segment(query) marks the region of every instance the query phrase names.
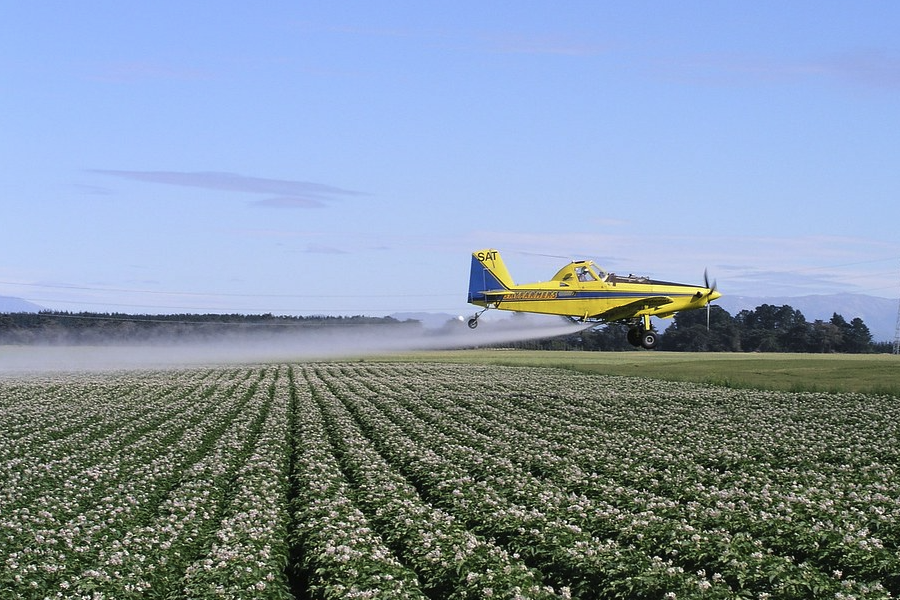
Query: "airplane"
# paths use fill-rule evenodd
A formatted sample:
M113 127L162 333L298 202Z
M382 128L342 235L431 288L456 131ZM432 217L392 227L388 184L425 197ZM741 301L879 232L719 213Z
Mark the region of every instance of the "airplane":
M714 284L710 285L706 272L703 286L666 282L635 275L622 276L607 272L588 259L573 261L560 269L549 281L517 285L513 281L497 249L483 249L472 253L468 298L469 303L484 308L467 321L471 329L477 328L479 317L489 309L495 309L565 316L577 322L596 323L624 322L630 325L626 340L633 345L653 350L658 344L658 334L652 326L650 317L670 318L679 311L699 309L722 296Z

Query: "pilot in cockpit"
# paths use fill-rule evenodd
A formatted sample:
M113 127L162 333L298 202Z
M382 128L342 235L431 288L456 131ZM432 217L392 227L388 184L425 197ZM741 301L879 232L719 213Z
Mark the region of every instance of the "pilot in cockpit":
M576 267L576 273L577 277L580 282L587 282L594 281L595 277L593 275L587 267L582 266L580 267Z

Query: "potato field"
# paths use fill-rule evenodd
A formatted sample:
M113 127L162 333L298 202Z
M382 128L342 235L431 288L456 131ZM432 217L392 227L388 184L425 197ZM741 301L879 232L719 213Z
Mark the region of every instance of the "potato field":
M0 378L0 598L166 599L181 598L290 598L467 599L888 598L900 597L900 399L887 396L767 392L576 373L550 368L370 362L326 362L175 370L41 375Z

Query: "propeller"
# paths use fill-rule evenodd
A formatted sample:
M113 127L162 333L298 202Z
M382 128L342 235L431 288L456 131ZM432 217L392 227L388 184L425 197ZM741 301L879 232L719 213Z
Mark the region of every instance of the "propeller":
M710 290L709 295L718 290L717 289L717 283L715 279L710 286L708 274L708 270L706 268L704 271L704 284L706 288Z
M706 288L710 290L707 295L707 297L711 296L715 292L717 291L717 283L715 279L710 286L708 274L708 270L706 268L704 271L704 284ZM710 331L710 304L709 300L706 304L707 320L707 330Z

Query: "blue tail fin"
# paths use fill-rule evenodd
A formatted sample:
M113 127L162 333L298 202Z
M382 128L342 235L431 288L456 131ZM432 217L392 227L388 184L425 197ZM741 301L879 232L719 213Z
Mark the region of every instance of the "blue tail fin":
M488 302L487 292L494 292L507 289L514 285L508 271L497 250L488 249L474 252L472 257L468 295L468 303Z

